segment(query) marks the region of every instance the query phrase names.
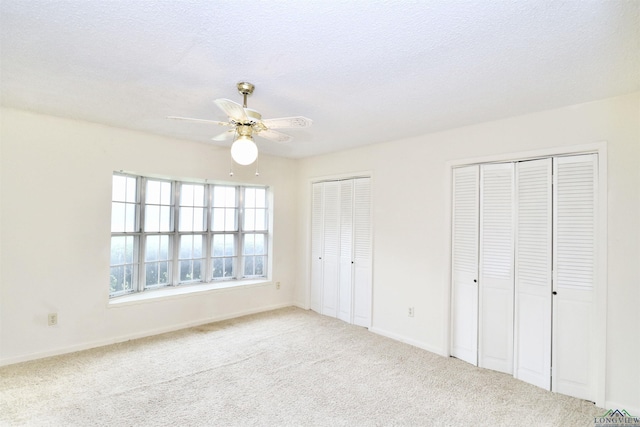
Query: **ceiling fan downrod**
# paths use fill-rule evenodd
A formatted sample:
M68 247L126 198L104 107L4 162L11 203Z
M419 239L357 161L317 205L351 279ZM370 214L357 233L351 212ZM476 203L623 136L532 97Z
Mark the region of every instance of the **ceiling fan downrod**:
M251 83L247 82L240 82L238 83L237 84L237 88L239 92L239 93L243 95L243 108L247 108L247 96L252 94L256 86Z

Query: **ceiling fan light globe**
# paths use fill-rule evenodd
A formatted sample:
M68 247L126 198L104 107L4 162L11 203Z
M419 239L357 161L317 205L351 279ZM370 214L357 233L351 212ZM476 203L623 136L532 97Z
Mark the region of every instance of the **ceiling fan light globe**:
M256 145L250 136L240 136L234 142L231 147L231 155L234 161L239 164L244 166L252 164L257 158L258 154L258 150Z

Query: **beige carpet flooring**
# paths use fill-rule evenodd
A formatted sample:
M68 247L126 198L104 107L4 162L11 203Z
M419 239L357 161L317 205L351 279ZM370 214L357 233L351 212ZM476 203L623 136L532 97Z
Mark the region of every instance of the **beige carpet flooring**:
M542 390L504 374L477 368L453 358L446 358L369 332L365 329L297 308L287 308L110 346L0 368L0 426L386 426L593 426L593 418L606 412L588 402Z

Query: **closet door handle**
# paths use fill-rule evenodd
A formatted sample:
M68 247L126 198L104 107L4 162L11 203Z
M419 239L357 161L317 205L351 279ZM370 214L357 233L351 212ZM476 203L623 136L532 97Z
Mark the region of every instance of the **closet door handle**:
M557 291L552 291L552 295L557 295Z
M473 282L476 283L477 283L477 279L474 279Z

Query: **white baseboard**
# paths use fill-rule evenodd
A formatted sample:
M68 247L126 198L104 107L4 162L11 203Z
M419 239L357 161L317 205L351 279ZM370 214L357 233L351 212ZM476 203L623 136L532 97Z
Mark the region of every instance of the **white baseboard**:
M443 349L430 346L420 341L409 338L381 329L375 327L371 327L368 331L402 342L445 357L449 356Z
M169 326L102 340L98 340L55 349L41 352L37 352L19 356L0 359L0 366L4 366L28 361L60 355L89 349L152 336L224 320L273 310L292 306L292 303L283 303L269 306L261 307L257 309L245 310L225 314Z
M310 310L310 307L303 303L294 301L293 304L293 306L306 310Z

